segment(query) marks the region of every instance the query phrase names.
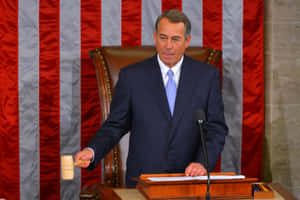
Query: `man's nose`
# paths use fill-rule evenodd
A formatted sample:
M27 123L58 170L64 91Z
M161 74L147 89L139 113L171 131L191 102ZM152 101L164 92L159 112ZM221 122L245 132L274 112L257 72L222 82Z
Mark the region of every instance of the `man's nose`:
M173 48L173 44L171 39L168 39L167 42L167 48Z

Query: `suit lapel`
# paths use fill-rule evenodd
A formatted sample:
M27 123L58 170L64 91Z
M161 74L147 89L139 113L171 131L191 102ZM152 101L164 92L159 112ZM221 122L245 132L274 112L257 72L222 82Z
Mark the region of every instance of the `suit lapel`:
M180 122L180 120L184 114L185 108L191 104L192 100L193 93L195 85L193 81L192 82L193 73L191 69L191 65L188 61L188 58L185 57L182 65L179 83L179 88L178 86L177 93L175 106L174 113L172 123L172 127L173 127L169 138L171 139L174 135L174 131L177 126Z
M152 96L155 100L163 114L169 120L171 120L171 114L169 108L168 101L166 95L165 88L164 86L160 68L157 61L157 55L156 55L152 58L153 64L151 70L149 78L152 79L148 82L151 84L150 88L150 92L152 92Z

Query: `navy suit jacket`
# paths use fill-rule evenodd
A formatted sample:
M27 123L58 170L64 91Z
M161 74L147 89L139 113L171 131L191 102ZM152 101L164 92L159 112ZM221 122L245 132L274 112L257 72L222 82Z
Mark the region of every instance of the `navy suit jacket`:
M221 95L221 89L219 70L212 66L195 60L189 57L184 56L177 93L174 114L172 118L169 108L168 103L159 65L157 61L157 54L151 58L124 68L119 72L119 79L114 90L114 94L110 109L110 114L107 120L103 124L89 143L88 146L94 149L95 153L94 161L90 164L89 169L94 169L101 160L119 141L123 135L130 131L129 150L127 161L126 182L126 186L134 186L135 182L130 179L137 177L143 173L183 173L190 162L199 162L204 164L204 158L201 145L199 128L194 117L194 112L199 109L203 109L206 114L207 121L205 128L207 132L206 139L210 169L213 169L223 148L227 131L227 127L225 123L223 101Z

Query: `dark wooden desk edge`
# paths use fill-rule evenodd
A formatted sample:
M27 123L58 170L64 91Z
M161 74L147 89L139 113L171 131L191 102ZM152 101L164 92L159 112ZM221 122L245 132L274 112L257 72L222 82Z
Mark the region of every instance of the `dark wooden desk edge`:
M97 184L97 189L95 188L93 188L97 190L98 190L98 194L100 198L100 200L105 199L112 199L113 193L114 193L113 190L118 188L107 187L101 184ZM282 187L280 183L270 183L269 185L279 193L284 199L291 200L298 200L295 197L290 194L287 190ZM82 199L86 199L84 198L79 198ZM133 189L135 188L130 188Z
M270 184L274 190L275 189L284 199L291 200L298 200L295 197L290 194L287 190L282 187L280 183L270 183Z

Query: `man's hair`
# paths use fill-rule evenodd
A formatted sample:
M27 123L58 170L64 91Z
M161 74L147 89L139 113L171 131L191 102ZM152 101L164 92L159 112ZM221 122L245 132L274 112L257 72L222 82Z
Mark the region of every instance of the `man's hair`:
M158 17L155 24L155 29L156 33L158 31L158 27L159 23L162 18L167 18L170 22L174 23L178 23L183 22L184 24L185 30L184 28L185 39L187 39L191 32L191 25L190 21L186 15L182 12L179 10L175 9L171 9L164 12L159 16Z

